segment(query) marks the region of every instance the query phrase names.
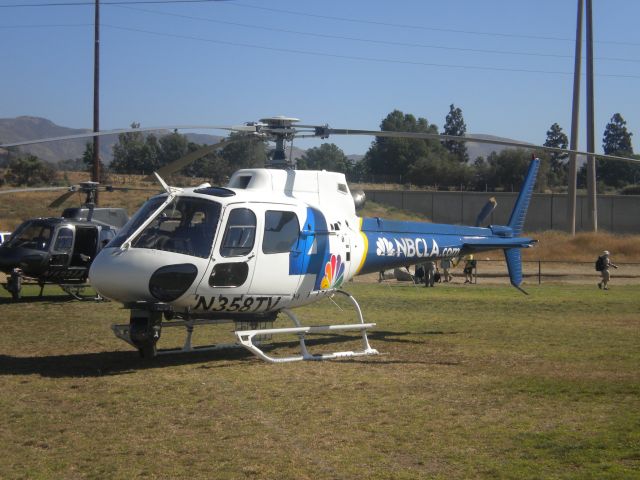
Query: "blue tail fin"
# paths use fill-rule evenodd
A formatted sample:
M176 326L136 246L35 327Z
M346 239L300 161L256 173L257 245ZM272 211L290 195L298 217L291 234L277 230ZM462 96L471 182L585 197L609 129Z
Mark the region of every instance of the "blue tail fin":
M530 202L540 163L540 159L533 159L530 165L523 185L511 215L508 225L511 229L515 237L521 234L524 226L526 215ZM525 293L520 287L523 278L522 269L521 252L519 248L509 248L504 250L505 257L507 264L510 280L512 285Z
M508 225L512 230L514 236L517 236L521 234L523 229L526 215L533 191L540 163L540 159L534 158L531 162L523 185L511 215Z

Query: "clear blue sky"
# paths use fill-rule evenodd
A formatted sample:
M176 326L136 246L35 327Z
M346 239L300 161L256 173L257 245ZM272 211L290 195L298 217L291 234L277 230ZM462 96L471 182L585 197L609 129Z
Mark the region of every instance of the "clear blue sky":
M231 0L226 2L113 5L101 1L101 129L126 128L133 120L147 126L186 124L228 125L280 114L338 128L377 129L382 119L395 108L425 118L441 127L452 102L462 109L469 133L487 133L541 144L551 123L558 122L568 135L570 128L573 61L577 0L457 0L447 1L421 0L327 0L320 2L285 0ZM8 4L55 3L63 0L0 0L0 118L28 115L46 117L63 127L92 128L93 5L6 8ZM640 2L633 0L594 0L596 144L600 151L603 128L615 112L621 113L637 140L640 136ZM371 138L330 138L348 154L366 152ZM580 145L584 148L584 76ZM302 147L320 144L307 141Z

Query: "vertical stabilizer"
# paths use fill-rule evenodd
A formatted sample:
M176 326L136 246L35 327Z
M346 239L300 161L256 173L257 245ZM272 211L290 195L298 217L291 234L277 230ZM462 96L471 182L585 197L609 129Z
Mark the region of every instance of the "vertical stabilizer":
M517 236L521 234L524 226L526 215L533 191L540 163L540 159L534 158L531 162L524 182L509 221L508 225L512 230L514 236Z
M523 277L521 257L521 252L519 248L512 248L510 249L504 249L504 252L511 284L515 287L519 289L522 282Z
M524 226L526 215L532 195L540 163L540 159L534 158L531 162L523 185L511 215L508 226L511 228L513 236L519 236L522 232ZM511 284L526 294L520 287L523 279L521 252L519 248L509 248L504 250L505 257Z

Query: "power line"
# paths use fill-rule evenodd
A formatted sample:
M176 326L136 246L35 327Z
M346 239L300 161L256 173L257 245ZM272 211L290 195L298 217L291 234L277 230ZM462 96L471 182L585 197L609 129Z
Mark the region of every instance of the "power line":
M355 18L313 14L303 12L281 9L245 4L236 2L232 2L228 4L238 7L281 13L292 15L353 23L392 27L397 28L456 33L512 38L518 38L540 40L563 41L573 42L576 39L565 37L556 37L494 32L479 31L433 27L411 24L403 24L370 20L364 20ZM612 41L606 41L602 40L594 43L603 43L621 45L640 46L640 43Z
M139 4L169 4L192 3L205 3L226 2L232 0L113 0L111 1L106 1L101 3L101 5L116 5ZM36 3L24 4L26 3L0 5L0 8L10 8L33 7L48 7L71 6L91 6L95 5L95 1L84 1L80 2L58 2Z
M508 55L540 57L555 58L573 58L573 55L550 54L533 52L511 51L488 49L467 48L428 44L388 41L348 36L325 34L269 27L261 25L249 24L219 20L210 18L167 12L117 5L117 7L135 11L173 17L239 27L274 32L321 38L343 40L383 45L406 47L411 47L475 53L482 53ZM640 60L636 59L605 57L598 57L597 60L603 61L615 61L633 63L640 63Z
M95 25L92 23L81 23L79 24L45 24L23 25L0 25L0 29L27 28L40 28L61 27L85 27L89 26L92 27Z
M496 67L450 64L434 63L404 60L334 54L287 48L278 48L246 43L232 42L185 35L151 31L127 27L123 27L109 24L102 24L106 27L121 30L166 37L176 38L247 48L320 57L333 58L381 63L401 64L418 66L491 71L525 73L551 74L558 75L573 75L573 72L565 71L552 71L518 68ZM597 74L601 77L624 78L629 78L640 79L640 75L612 74Z
M398 28L464 34L510 38L518 38L540 40L573 42L574 39L566 37L557 37L521 34L454 29L438 27L430 27L412 24L405 24L353 18L315 14L239 3L232 0L113 0L101 2L105 5L165 4L214 3L224 3L239 7L306 17L354 23L383 26ZM95 1L82 1L80 2L49 2L25 4L19 3L0 5L1 8L42 7L73 6L81 6L94 5ZM626 42L606 40L601 40L593 43L634 46L640 46L639 42Z

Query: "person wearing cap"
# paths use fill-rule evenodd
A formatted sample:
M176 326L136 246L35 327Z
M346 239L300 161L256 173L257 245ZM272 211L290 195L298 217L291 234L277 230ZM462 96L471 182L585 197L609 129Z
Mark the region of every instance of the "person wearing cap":
M611 252L604 250L600 258L602 259L601 264L602 269L601 270L601 275L602 279L600 283L598 283L598 287L604 290L608 290L608 284L610 279L609 268L612 267L616 269L618 268L617 265L613 264L609 257Z

